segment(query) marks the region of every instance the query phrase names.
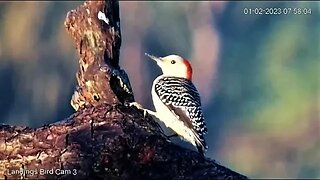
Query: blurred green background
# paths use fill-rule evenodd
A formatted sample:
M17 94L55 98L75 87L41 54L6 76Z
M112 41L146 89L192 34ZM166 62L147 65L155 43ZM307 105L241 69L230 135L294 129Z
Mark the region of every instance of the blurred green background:
M148 109L153 109L150 92L153 79L160 73L160 69L143 55L146 52L160 56L178 54L190 60L194 68L194 82L200 92L209 132L207 138L209 148L207 155L221 163L252 178L320 178L320 93L319 89L320 65L320 24L319 2L189 2L138 2L120 1L122 36L121 65L128 72L134 91L136 100ZM63 119L73 113L69 102L76 83L75 76L78 67L77 56L72 40L66 32L63 24L68 10L76 8L81 2L0 2L0 122L13 125L25 125L36 127ZM311 15L294 15L293 13L286 15L245 15L243 9L247 7L256 7L307 8L312 10Z

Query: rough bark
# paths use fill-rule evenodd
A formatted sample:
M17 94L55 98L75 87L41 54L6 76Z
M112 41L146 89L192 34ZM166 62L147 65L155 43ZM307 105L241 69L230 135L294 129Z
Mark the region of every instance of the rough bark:
M1 176L6 176L10 178L20 178L20 174L11 175L14 169L19 169L24 168L26 177L31 179L38 178L72 178L77 179L81 178L104 179L209 179L245 179L245 177L216 163L215 161L203 157L195 151L185 149L172 143L163 135L156 122L149 116L145 118L142 112L134 108L125 106L120 104L114 105L103 104L95 107L81 109L64 121L54 124L35 129L7 126L2 126L0 130L1 136L1 142L0 168ZM43 171L53 169L52 173Z
M74 40L79 56L79 64L80 66L76 76L78 84L72 98L71 103L75 110L76 110L84 106L97 105L105 103L111 104L131 102L134 101L134 98L129 80L124 70L120 69L119 62L119 56L121 41L121 37L119 11L119 5L118 1L87 1L75 10L71 10L67 15L65 25L68 32Z
M213 160L204 157L195 151L189 150L174 144L163 134L158 124L149 116L144 117L142 111L134 107L129 107L126 102L130 102L134 100L129 81L124 71L119 68L119 50L121 42L119 11L119 5L117 1L94 1L88 2L76 9L69 12L65 22L67 30L74 39L80 58L79 63L80 67L77 76L78 85L72 98L71 104L77 110L74 114L62 121L39 128L32 128L4 125L0 126L0 178L22 178L87 179L206 179L246 179L246 177L218 164ZM109 18L106 22L97 18L99 10Z

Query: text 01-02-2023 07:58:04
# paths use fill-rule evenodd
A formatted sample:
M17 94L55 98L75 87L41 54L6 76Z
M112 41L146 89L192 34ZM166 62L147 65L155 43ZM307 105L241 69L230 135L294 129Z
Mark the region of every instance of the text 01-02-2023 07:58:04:
M264 8L258 7L256 8L243 8L243 13L246 15L311 15L312 13L312 9L310 8Z

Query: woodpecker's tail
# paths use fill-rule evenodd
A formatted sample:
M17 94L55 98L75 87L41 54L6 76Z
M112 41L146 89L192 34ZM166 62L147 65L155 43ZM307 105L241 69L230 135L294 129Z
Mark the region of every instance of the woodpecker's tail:
M204 156L204 154L208 147L207 146L204 138L202 137L198 138L196 138L195 143L196 143L196 147L199 153L203 156Z

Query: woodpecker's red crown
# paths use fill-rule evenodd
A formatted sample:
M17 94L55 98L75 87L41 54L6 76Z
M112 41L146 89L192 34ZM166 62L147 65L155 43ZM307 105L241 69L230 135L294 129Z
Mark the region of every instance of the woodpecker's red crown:
M182 58L181 56L175 55L170 55L163 57L157 57L144 53L152 59L156 61L159 67L162 69L163 75L179 77L185 78L189 80L193 79L192 78L192 67L190 63L187 59Z

